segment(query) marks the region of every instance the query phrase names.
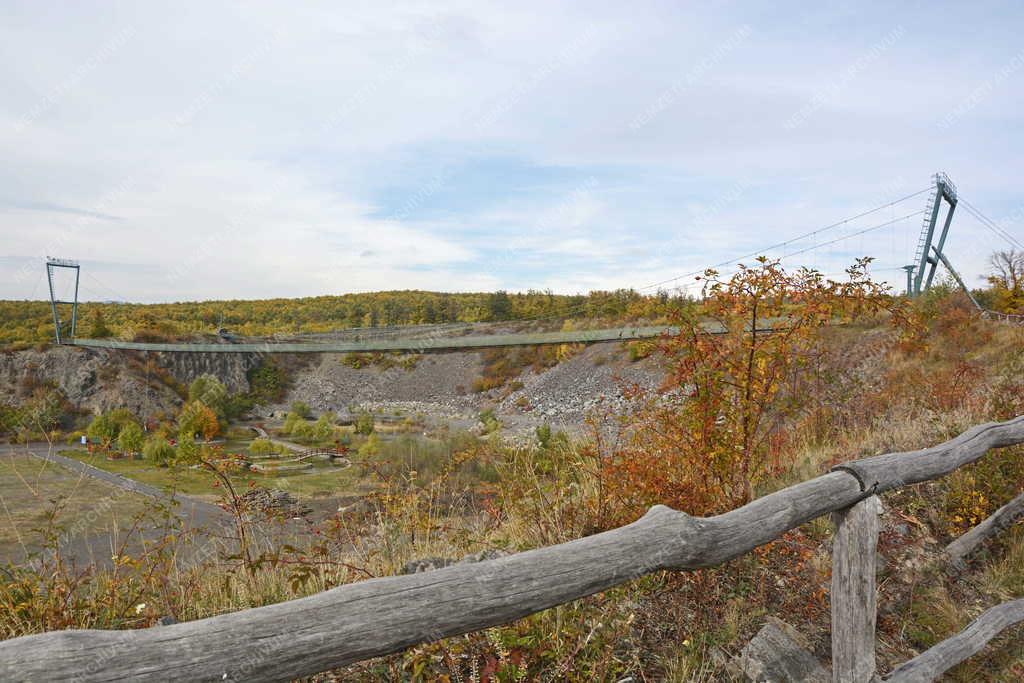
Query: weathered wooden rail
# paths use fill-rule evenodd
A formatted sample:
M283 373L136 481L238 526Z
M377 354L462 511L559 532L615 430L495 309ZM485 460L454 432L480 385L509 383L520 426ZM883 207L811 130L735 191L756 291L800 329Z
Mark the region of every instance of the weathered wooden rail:
M939 478L982 457L991 449L1024 443L1023 415L1008 422L981 424L940 445L917 451L882 455L847 463L826 474L768 495L715 517L698 518L658 505L633 524L569 542L475 564L459 564L434 571L353 583L301 599L170 626L128 631L75 630L44 633L0 642L0 679L16 681L215 680L275 681L288 680L404 649L413 645L495 626L595 593L658 570L690 570L717 565L740 556L821 515L833 513L836 527L832 592L834 681L859 683L875 680L875 558L878 530L879 494L910 484ZM1024 620L1024 599L993 607L960 633L895 669L886 681L929 681L979 650L1004 628Z

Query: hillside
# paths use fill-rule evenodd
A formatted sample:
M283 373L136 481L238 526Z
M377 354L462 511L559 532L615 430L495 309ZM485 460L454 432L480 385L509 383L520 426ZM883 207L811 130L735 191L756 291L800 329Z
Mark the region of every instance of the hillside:
M239 354L162 356L64 348L4 353L0 378L31 409L46 409L39 393L60 391L69 407L57 434L89 423L89 434L108 435L109 445L63 450L68 458L155 486L170 485L201 501L219 501L238 521L218 553L199 565L183 563L191 532L173 526L163 551L128 559L118 579L101 570L75 587L66 607L46 599L69 577L44 554L40 570L14 567L0 591L16 618L0 622L9 636L67 627L144 628L168 617L181 622L299 597L365 579L425 571L585 538L634 521L655 503L707 518L859 457L934 445L980 423L1024 414L1024 328L980 318L962 296L939 290L912 303L882 295L870 284L822 288L812 276L787 274L768 264L719 290L703 312L725 322L728 335L701 335L699 323L657 343L573 345L421 355L363 354L254 358ZM765 625L774 625L824 668L830 657L829 587L833 536L828 520L820 517L730 563L689 572L658 572L487 631L418 644L397 654L358 663L314 679L583 680L743 680L748 644ZM1024 490L1022 447L1010 447L943 478L884 495L879 548L878 661L883 672L958 631L985 608L1024 594L1024 541L1019 524L982 546L957 573L941 569L942 548ZM950 680L1018 681L1024 668L1019 626L950 674ZM313 446L342 453L293 473L262 474L245 466L296 466L288 452ZM118 430L138 419L152 424L142 459L124 456ZM302 529L287 545L248 548L246 538L272 538L283 513ZM791 325L766 335L747 325L756 298L758 315L787 314ZM22 504L42 519L48 503L28 495ZM760 299L751 287L787 291L787 297ZM41 582L47 585L29 601L18 591ZM276 511L251 506L277 500L286 507ZM174 576L171 591L154 576Z
M619 342L542 348L524 354L514 349L426 354L334 354L258 356L254 354L172 353L144 353L89 349L66 346L0 352L0 390L9 397L8 404L28 400L38 387L54 387L77 416L63 423L70 428L76 419L83 429L92 415L122 407L147 420L174 413L182 406L185 387L202 375L217 377L231 393L245 395L253 391L252 373L262 366L279 372L286 387L279 395L251 406L248 413L257 420L284 414L294 401L306 403L317 412L344 413L355 407L422 414L432 421L472 425L481 411L494 409L505 426L515 431L530 430L543 423L578 431L588 410L604 397L617 398L625 385L638 382L652 389L663 374L652 359L631 360L628 346Z
M392 291L285 299L186 302L159 304L81 302L79 312L79 337L118 337L130 339L172 339L215 334L220 326L242 336L264 336L330 332L342 329L432 324L551 319L653 319L685 305L687 301L661 293L645 296L633 290L595 291L585 295L559 295L548 292L507 293L503 291L487 293L452 293L417 291ZM49 302L0 300L0 320L6 322L0 330L0 344L46 342L54 336Z

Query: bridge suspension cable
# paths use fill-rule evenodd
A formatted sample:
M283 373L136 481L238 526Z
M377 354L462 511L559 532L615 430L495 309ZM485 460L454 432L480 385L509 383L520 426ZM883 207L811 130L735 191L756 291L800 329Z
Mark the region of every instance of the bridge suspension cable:
M1024 244L994 221L990 219L968 201L960 195L959 201L963 203L966 210L984 226L1015 248L1024 249Z
M790 253L782 258L787 258L830 245L880 229L884 227L892 225L909 218L923 214L926 210L920 210L892 219L829 241L799 250Z
M717 268L735 264L744 259L754 257L776 249L781 248L819 234L842 226L846 224L930 191L932 187L930 186L900 198L883 204L853 216L778 243L756 250L745 255L712 265L707 268ZM641 287L639 292L657 287L689 277L694 277L703 273L705 268ZM839 241L902 220L905 216L851 235L806 249L788 254L788 257ZM913 216L924 212L917 211Z
M787 247L847 225L862 218L895 206L932 190L932 185L896 199L889 201L857 214L782 241L712 265L707 267L715 269L737 264L744 260ZM918 210L838 237L784 254L781 258L787 259L869 233L918 215L924 214L928 210ZM587 307L590 303L581 303L558 312L527 318L518 319L517 322L535 322L551 319L566 318ZM978 220L983 222L986 227L1017 246L1022 246L1019 242L965 201L965 205ZM641 292L702 274L707 268L702 268L641 287L637 291ZM87 272L88 277L101 287L111 293L117 294L115 290L102 282ZM390 330L388 327L361 328L367 332Z
M767 246L749 253L671 278L640 287L636 290L641 292L673 282L703 274L709 268L714 269L736 264L745 259L755 257L840 227L884 209L889 208L930 191L934 188L929 186L857 214L775 244ZM922 214L924 209L865 229L837 239L787 254L784 259L821 247L830 245L898 222L907 218ZM567 317L585 308L589 304L583 303L564 310L558 313L519 319L516 322L536 322Z

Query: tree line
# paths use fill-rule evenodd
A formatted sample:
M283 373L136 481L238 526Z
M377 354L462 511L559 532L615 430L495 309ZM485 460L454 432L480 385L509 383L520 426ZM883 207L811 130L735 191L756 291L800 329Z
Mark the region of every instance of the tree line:
M562 295L547 291L471 293L449 293L415 290L363 293L288 299L204 301L151 304L83 302L79 306L77 336L97 338L114 337L146 341L189 337L199 334L215 334L221 327L240 336L261 336L327 332L343 329L429 324L466 323L545 319L599 318L618 319L654 319L687 304L688 299L661 291L648 296L630 288L611 291L594 291L584 295ZM53 325L49 301L0 301L0 344L45 342L53 338Z

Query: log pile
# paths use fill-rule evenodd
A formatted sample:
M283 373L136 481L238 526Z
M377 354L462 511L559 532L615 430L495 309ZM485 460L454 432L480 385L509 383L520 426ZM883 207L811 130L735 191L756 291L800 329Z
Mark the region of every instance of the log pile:
M311 509L296 499L288 492L282 490L257 487L251 489L239 497L248 512L260 512L271 515L281 515L292 518L303 517L311 513Z

